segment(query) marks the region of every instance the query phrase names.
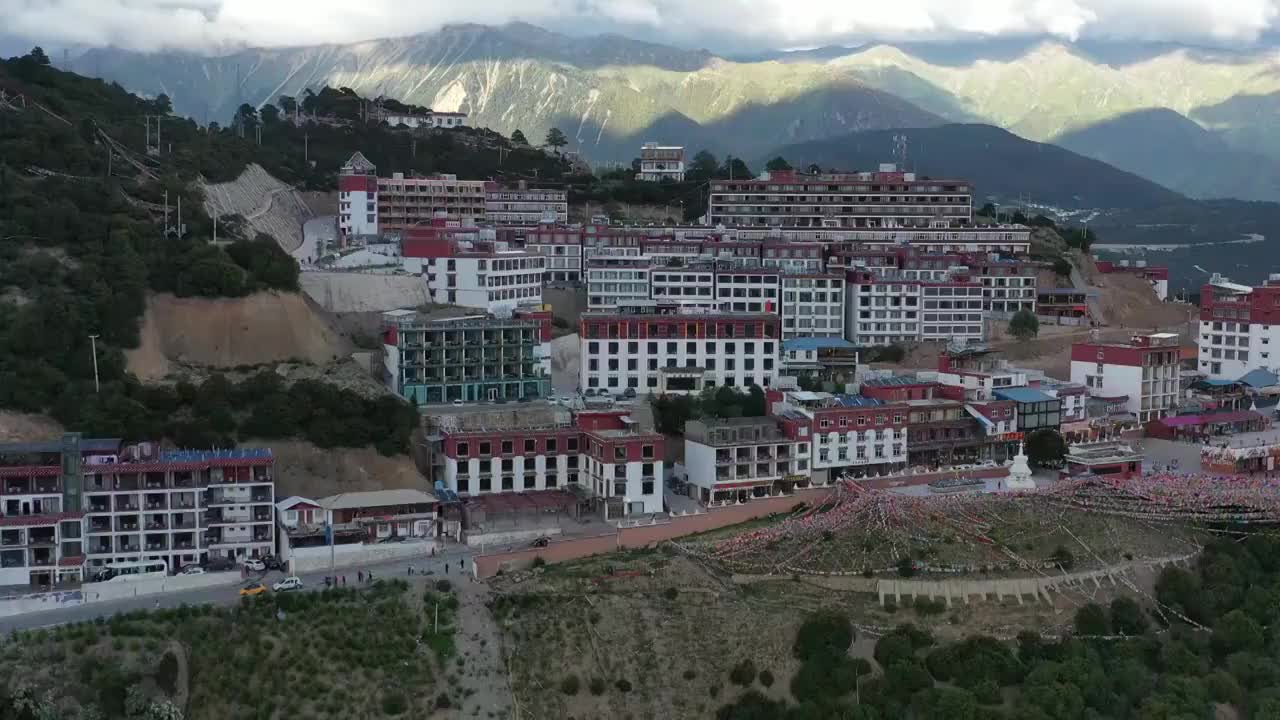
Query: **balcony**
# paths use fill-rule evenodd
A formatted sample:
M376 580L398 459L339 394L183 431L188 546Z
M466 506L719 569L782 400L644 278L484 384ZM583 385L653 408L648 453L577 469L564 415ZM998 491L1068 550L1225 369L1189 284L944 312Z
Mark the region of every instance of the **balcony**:
M115 507L115 512L125 512L127 511L136 512L140 510L140 506L136 500L137 499L131 501L126 498L118 498Z
M196 549L194 540L189 538L185 539L175 539L173 543L173 550L192 550Z
M95 517L90 519L89 526L89 533L106 533L111 532L111 523L110 518L102 517Z
M33 567L43 567L52 566L55 561L55 556L52 550L45 549L35 550L30 551L29 565Z
M253 515L253 522L270 522L272 519L272 513L271 509L263 508L255 508Z
M139 523L136 516L126 516L116 518L115 530L118 532L133 532L139 530Z
M116 551L118 553L139 553L141 550L141 546L137 543L118 543Z
M110 505L108 499L101 497L95 497L89 499L88 513L106 513L110 512Z
M21 546L25 544L24 531L20 530L5 530L0 533L0 546Z
M167 519L163 516L157 516L159 517L147 518L145 522L145 530L168 530L168 524Z
M269 491L263 491L255 490L251 496L251 503L273 503L273 494Z

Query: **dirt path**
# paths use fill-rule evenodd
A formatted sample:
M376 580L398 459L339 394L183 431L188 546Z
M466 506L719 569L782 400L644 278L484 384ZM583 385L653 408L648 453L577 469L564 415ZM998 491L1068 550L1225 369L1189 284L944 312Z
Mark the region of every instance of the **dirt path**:
M504 659L502 641L497 626L486 604L490 596L489 586L484 583L463 581L456 584L460 598L459 619L462 624L456 639L458 654L464 661L459 682L463 697L462 717L513 718L513 696Z

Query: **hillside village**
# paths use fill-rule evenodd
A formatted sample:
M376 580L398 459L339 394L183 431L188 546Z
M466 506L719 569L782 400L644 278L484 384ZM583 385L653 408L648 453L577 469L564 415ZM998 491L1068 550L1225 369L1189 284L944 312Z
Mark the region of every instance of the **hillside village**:
M0 629L12 631L10 660L52 670L4 685L0 708L17 713L178 713L178 717L291 717L300 710L353 716L590 717L626 705L633 717L1086 717L1159 717L1167 706L1271 718L1276 580L1271 536L1247 531L1280 521L1274 483L1280 379L1269 356L1279 277L1254 287L1212 274L1194 306L1171 297L1168 267L1095 258L1092 232L1020 207L989 205L968 177L933 177L885 162L872 168L795 167L779 156L759 171L657 138L637 146L634 167L596 175L551 132L542 147L469 126L468 116L330 89L239 112L227 128L175 118L165 103L55 69L36 53L0 63L0 503ZM307 684L327 661L287 641L299 632L342 648L342 667L361 667L341 693ZM285 655L292 688L277 695L241 668ZM136 115L161 116L170 146L137 129ZM386 646L339 637L348 614ZM241 698L222 698L214 683L251 687ZM1147 693L1102 676L1126 671Z

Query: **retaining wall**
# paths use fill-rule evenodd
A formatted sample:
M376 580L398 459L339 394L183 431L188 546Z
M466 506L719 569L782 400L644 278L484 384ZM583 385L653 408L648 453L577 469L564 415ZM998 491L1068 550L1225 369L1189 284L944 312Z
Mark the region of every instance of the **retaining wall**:
M465 539L467 545L471 547L479 547L483 550L486 546L507 545L522 542L528 542L540 537L554 537L562 534L562 529L558 527L549 527L545 528L533 528L525 530L519 530L473 534L468 534Z
M325 571L333 567L339 568L360 565L368 565L429 556L433 548L440 552L436 542L406 542L400 543L335 545L332 549L328 546L300 548L291 549L290 557L291 573L295 575Z
M0 617L4 617L94 603L168 592L173 592L237 584L243 579L238 571L230 571L197 575L179 575L161 578L114 582L84 583L79 590L73 590L26 594L0 598Z
M670 539L713 530L744 522L774 513L788 512L798 503L822 503L833 491L830 487L795 491L789 495L755 500L739 505L715 507L696 514L672 517L633 525L623 522L611 532L595 536L575 538L551 542L547 547L476 555L473 561L473 571L476 577L483 579L495 575L499 569L513 569L525 567L539 557L548 563L568 561L627 548L647 547Z

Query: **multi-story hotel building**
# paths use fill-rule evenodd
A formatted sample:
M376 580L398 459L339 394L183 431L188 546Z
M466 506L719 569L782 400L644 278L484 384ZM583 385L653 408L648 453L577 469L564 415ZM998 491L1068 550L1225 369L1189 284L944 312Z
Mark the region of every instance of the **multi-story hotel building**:
M382 313L383 379L389 389L417 406L455 402L522 401L548 397L551 393L550 350L552 313L547 306L518 307L511 315L462 314L456 309L432 312L403 309Z
M265 556L273 551L274 459L269 449L210 451L157 451L153 444L123 445L119 439L84 439L72 432L59 441L0 445L0 475L4 513L0 520L0 585L45 585L66 580L81 580L113 561L163 560L170 571L215 556L236 559Z
M493 229L449 226L450 221L438 216L428 225L413 227L404 231L401 245L402 265L408 272L424 275L433 302L480 309L490 313L512 311L517 305L541 304L546 257L523 249L513 249L507 243L496 240Z
M379 231L378 208L378 180L376 174L376 166L365 158L362 153L357 152L339 169L339 233L345 239L364 236L376 236Z
M845 286L844 275L837 273L807 273L803 274L782 274L781 279L782 286L780 310L784 340L799 337L843 337L844 327Z
M782 402L774 405L775 409L791 417L807 419L812 433L811 455L814 481L821 484L839 479L842 475L863 476L887 474L902 469L907 461L906 411L899 404L887 405L877 399L858 395L839 395L809 392L786 392Z
M607 310L649 299L651 294L652 261L648 256L610 253L594 255L587 260L586 267L587 301L588 308L592 310Z
M1179 377L1180 361L1180 338L1174 332L1134 336L1129 343L1111 343L1091 342L1073 344L1071 354L1071 381L1086 386L1089 394L1105 397L1127 396L1126 409L1144 423L1176 413L1181 390Z
M853 270L846 275L845 338L859 345L887 345L896 343L941 340L966 342L982 340L985 336L983 313L982 285L963 275L956 275L948 282L930 282L882 277L866 270Z
M1198 353L1199 371L1214 380L1238 380L1254 368L1280 368L1280 306L1280 274L1272 274L1263 285L1254 287L1230 282L1225 277L1215 274L1201 290Z
M810 479L810 425L807 418L786 416L699 420L689 421L685 428L685 466L689 482L698 488L699 500L705 503L770 496L775 485L807 485Z
M602 390L615 394L631 389L638 393L658 392L660 371L665 368L683 368L700 372L704 380L703 387L727 386L745 388L753 384L766 389L777 374L781 337L779 318L776 314L742 313L703 311L650 301L605 312L590 311L582 315L580 322L580 388Z
M641 181L656 182L665 180L679 182L684 181L685 167L684 158L685 152L683 146L670 146L662 145L656 142L646 142L641 146L640 167L635 179Z
M441 174L423 177L407 177L402 173L393 173L391 178L377 178L378 191L377 196L379 230L383 232L403 229L420 223L429 222L441 212L450 219L460 221L485 219L488 191L498 187L494 182L474 180L459 180L455 174Z
M711 181L709 216L711 224L729 227L832 228L836 229L905 227L932 228L970 222L972 218L972 189L968 181L918 178L914 173L900 172L894 165L882 165L879 172L821 175L805 175L792 172L763 173L758 179L716 180Z
M603 506L611 517L632 514L662 512L664 436L636 429L625 411L589 412L576 412L571 421L485 429L445 429L441 434L438 462L439 478L447 488L467 498L491 494L578 488Z
M535 226L541 223L567 223L568 219L567 189L531 188L522 180L515 186L498 186L486 188L485 220L496 225L514 225Z

